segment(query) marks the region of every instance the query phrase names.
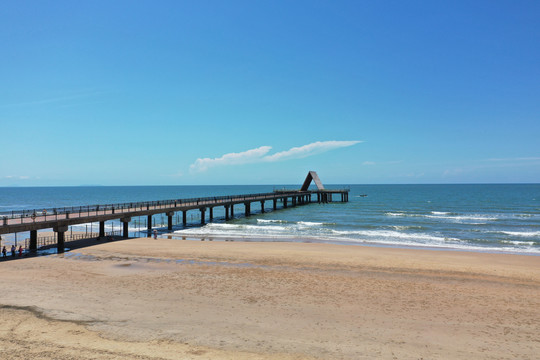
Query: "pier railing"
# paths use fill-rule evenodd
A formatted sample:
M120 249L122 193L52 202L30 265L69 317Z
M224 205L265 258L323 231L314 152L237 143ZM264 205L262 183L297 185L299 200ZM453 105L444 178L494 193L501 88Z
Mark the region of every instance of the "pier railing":
M253 200L254 199L267 200L287 196L310 194L311 191L300 192L298 191L289 191L291 192L267 193L258 193L238 195L221 196L166 200L136 202L94 205L38 209L24 210L4 212L0 212L0 225L10 219L11 224L19 222L12 219L20 219L20 224L25 223L39 216L41 221L64 219L68 219L71 214L76 215L86 214L101 215L138 211L164 209L169 209L174 207L216 205Z

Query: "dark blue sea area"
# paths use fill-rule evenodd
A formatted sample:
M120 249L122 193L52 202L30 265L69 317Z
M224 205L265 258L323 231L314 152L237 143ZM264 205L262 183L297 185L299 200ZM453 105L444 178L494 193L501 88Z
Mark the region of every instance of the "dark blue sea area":
M293 241L399 247L413 247L438 249L517 253L540 255L540 184L458 184L454 185L332 185L327 188L350 188L349 203L341 203L339 195L329 204L313 204L272 211L272 201L265 204L266 211L262 214L259 203L251 206L252 216L245 219L243 205L235 206L235 219L224 222L224 208L214 208L214 222L200 226L200 213L195 210L188 212L188 226L182 227L180 213L174 219L173 238L235 239L265 241ZM293 189L299 185L240 185L236 186L92 186L70 187L0 187L0 213L89 205L176 199L269 192L282 188ZM131 220L130 230L131 236L146 236L146 219L142 217ZM167 219L165 215L155 215L153 227L162 233L170 233L166 228ZM74 225L72 231L97 231L97 224ZM109 230L120 230L120 223L112 221L106 223ZM3 246L15 241L14 235L3 235ZM30 236L26 233L18 233L17 238L20 243Z

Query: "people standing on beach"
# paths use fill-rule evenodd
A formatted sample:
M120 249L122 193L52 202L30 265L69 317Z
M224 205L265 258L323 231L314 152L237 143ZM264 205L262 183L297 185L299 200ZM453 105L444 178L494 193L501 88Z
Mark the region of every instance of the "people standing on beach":
M5 246L3 246L2 253L4 258L8 257L7 256L7 250Z
M16 257L16 249L15 245L12 245L11 250L12 257Z
M153 231L154 237L154 239L157 239L157 230L154 229Z
M19 251L18 249L19 255L19 257L22 257L23 251L23 250L22 246L19 246Z

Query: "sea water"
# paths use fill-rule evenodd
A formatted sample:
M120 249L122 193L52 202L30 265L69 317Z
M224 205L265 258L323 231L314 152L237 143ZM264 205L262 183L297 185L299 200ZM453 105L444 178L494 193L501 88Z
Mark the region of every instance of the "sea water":
M350 188L349 202L341 204L339 195L334 195L334 202L326 204L313 204L272 211L272 201L266 201L264 214L258 202L251 205L252 217L244 217L244 205L235 205L235 219L225 222L223 206L214 208L214 222L201 226L199 210L190 210L187 214L188 225L183 227L181 212L173 218L173 238L237 239L264 241L291 241L441 249L517 253L540 255L540 184L461 184L457 185L333 185L328 188ZM103 204L270 192L276 189L291 188L296 186L140 186L118 187L36 187L0 188L0 212L71 206ZM129 228L131 236L146 236L146 216L133 218ZM152 227L163 233L172 233L166 229L167 217L163 214L153 215ZM98 223L72 226L71 231L98 232ZM121 230L121 224L117 221L107 221L105 230ZM14 235L3 235L5 245L15 241ZM19 233L19 242L29 237L28 233Z

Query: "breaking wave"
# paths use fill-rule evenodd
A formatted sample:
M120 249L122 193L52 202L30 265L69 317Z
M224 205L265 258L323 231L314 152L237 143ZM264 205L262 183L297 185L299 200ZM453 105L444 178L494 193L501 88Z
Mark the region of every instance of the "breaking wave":
M399 217L414 217L434 219L448 220L463 221L495 221L499 219L498 217L490 215L476 214L471 214L461 215L452 213L444 212L435 212L435 211L428 214L421 214L398 212L388 212L384 214L388 216Z

